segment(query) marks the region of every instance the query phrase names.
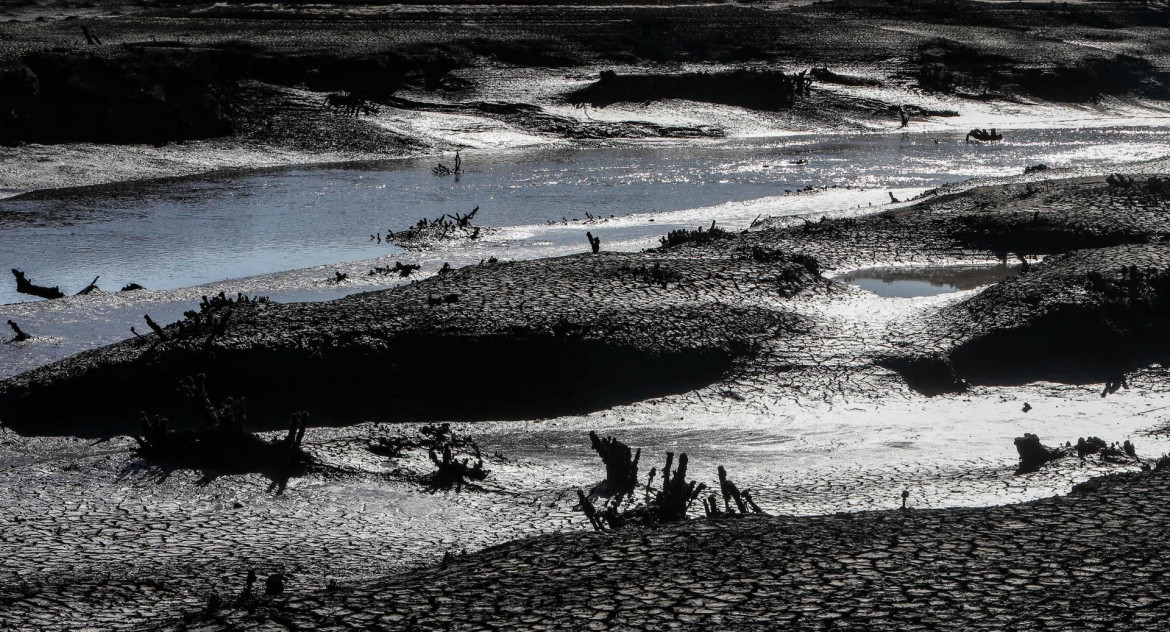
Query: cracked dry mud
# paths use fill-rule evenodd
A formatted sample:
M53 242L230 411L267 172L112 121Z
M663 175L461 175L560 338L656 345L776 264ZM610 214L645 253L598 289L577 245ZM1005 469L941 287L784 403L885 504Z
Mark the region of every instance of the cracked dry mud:
M802 518L752 516L718 520L697 520L644 531L632 529L612 534L563 534L515 542L456 559L451 563L343 588L260 600L250 608L231 609L159 627L163 630L493 630L726 629L743 630L808 629L934 630L1157 629L1166 618L1170 559L1164 544L1170 533L1170 479L1164 471L1100 478L1067 496L1001 507L931 511L889 511Z

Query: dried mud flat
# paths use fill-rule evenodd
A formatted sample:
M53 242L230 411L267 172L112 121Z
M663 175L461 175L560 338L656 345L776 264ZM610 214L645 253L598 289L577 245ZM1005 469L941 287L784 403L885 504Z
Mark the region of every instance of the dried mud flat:
M929 630L1158 629L1166 617L1168 509L1170 486L1164 471L1099 478L1068 495L1023 504L967 510L873 512L809 518L761 517L686 522L646 531L630 529L613 534L557 535L516 542L458 558L446 564L330 592L264 599L248 608L220 612L161 627L165 630L346 630L395 629L534 630L631 629L822 630L848 628L883 630Z

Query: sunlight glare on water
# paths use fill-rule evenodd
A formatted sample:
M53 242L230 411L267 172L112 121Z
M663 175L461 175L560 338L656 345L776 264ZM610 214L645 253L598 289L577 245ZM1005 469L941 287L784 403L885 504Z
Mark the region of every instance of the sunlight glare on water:
M787 214L784 192L829 186L876 190L922 189L977 176L1020 174L1024 166L1044 162L1051 167L1112 163L1170 153L1170 142L1159 129L1096 130L1014 130L1003 144L980 145L916 134L743 139L698 144L672 143L590 149L548 149L465 156L466 173L461 179L435 177L429 169L434 159L403 160L342 167L292 169L96 188L29 199L0 200L0 264L25 270L34 281L76 291L100 274L102 289L115 289L133 281L153 289L168 289L311 266L371 258L400 251L369 236L403 229L418 220L481 207L475 222L487 227L538 227L591 214L600 217L671 213L763 199L773 200L763 214ZM6 284L0 286L0 304L30 300ZM637 222L624 224L637 235L656 227ZM509 232L521 240L538 234L532 228ZM581 242L578 229L563 238ZM565 244L553 241L548 254Z

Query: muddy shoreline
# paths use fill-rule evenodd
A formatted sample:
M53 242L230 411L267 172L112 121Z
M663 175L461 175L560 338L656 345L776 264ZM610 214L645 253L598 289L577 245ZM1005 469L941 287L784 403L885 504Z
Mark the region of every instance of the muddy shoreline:
M49 3L8 8L9 21L0 21L0 69L9 119L0 123L0 189L14 192L208 171L254 164L286 165L427 155L479 144L476 128L491 127L520 144L611 142L652 138L704 138L753 132L898 131L904 117L912 128L965 130L1030 112L1096 110L1095 116L1130 113L1163 114L1170 68L1157 42L1168 25L1164 12L1129 4L1072 5L1057 12L1042 4L875 5L862 7L840 1L798 6L735 6L591 7L502 5L466 7L444 13L407 5L352 7L124 6L105 2L88 7ZM716 106L679 116L667 85L690 75L703 82L762 69L812 73L812 90L783 106L746 117L740 109ZM627 81L648 80L637 107L573 108L571 93L597 83L599 74L616 69ZM759 87L738 79L728 88L694 88L735 102L759 102ZM84 142L112 143L104 161L94 163ZM428 121L456 115L468 121L463 129L436 127ZM697 23L719 27L719 39L697 35ZM37 175L17 163L43 160ZM1128 40L1123 52L1110 52L1119 36ZM565 24L573 24L571 42L560 40ZM80 26L99 38L89 45ZM808 33L832 33L826 42Z

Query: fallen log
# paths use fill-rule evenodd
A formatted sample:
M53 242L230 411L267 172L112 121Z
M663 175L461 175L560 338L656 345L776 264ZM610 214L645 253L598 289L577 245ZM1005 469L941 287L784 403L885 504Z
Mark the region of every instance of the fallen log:
M53 299L62 298L65 296L57 286L49 287L36 285L30 282L22 271L15 269L10 269L16 279L17 289L19 293L27 294L46 299Z

